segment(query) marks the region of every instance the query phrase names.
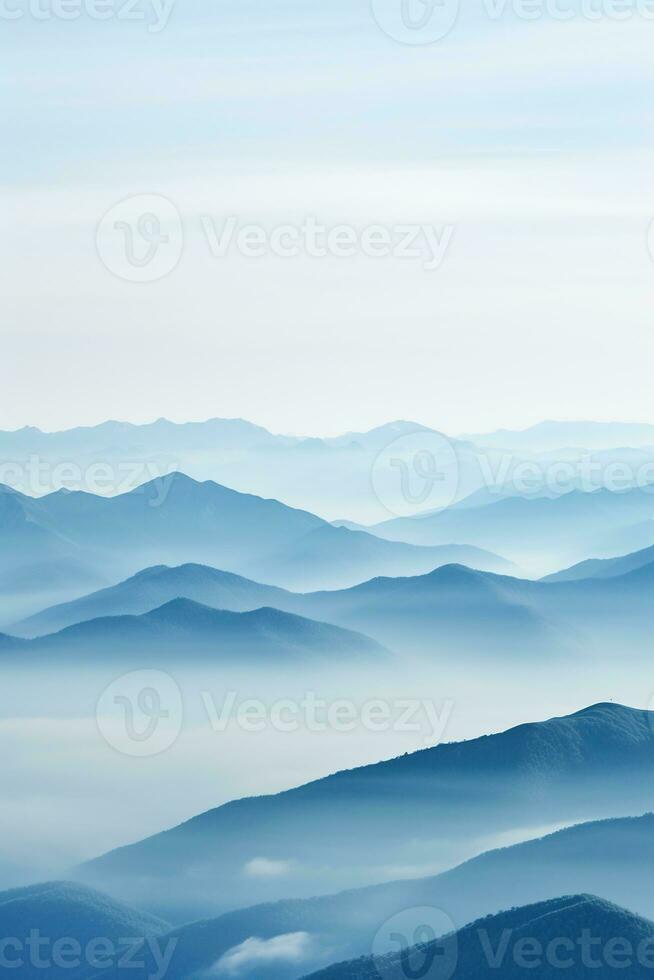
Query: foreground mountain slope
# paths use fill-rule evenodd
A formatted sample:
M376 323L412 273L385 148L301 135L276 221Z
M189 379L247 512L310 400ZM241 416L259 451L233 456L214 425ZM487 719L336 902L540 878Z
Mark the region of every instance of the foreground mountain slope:
M526 725L462 743L444 744L382 763L339 773L278 795L239 800L203 814L171 830L110 853L82 867L81 876L127 899L157 894L166 906L187 918L287 896L300 897L388 879L391 866L450 865L486 848L496 834L525 836L531 828L645 811L654 807L654 730L651 713L612 704L596 705L574 715ZM264 858L280 870L278 876L256 877L248 873L252 861Z
M548 980L565 975L577 980L594 977L598 980L609 980L626 967L628 978L643 978L651 975L652 952L654 948L654 923L593 895L577 895L547 901L497 914L474 922L457 932L428 943L376 958L370 957L335 965L312 975L311 980L404 980L409 976L445 976L460 980L488 980L500 976L505 980L532 975ZM592 944L583 946L583 935L593 939ZM620 940L619 955L615 955Z
M213 965L230 950L255 937L267 943L279 936L301 933L320 938L320 949L329 948L333 960L354 958L369 953L380 924L409 909L432 908L444 910L458 926L503 909L546 900L551 894L572 894L589 890L645 916L654 915L654 897L651 890L651 871L654 864L654 813L638 818L627 818L582 824L539 839L485 853L448 872L426 878L398 881L322 897L273 903L230 912L214 920L206 920L181 927L172 933L178 939L170 977L185 977ZM284 980L295 980L303 974L303 964L284 965Z
M30 640L19 640L16 648L24 658L33 661L41 655L49 661L58 656L78 656L88 663L111 656L117 660L135 655L143 662L150 659L154 662L169 655L187 661L192 656L226 661L243 656L266 663L312 655L343 657L385 656L385 652L379 644L359 633L266 607L242 613L220 610L185 599L175 599L143 615L100 618L80 623L56 633ZM11 650L11 641L5 644Z

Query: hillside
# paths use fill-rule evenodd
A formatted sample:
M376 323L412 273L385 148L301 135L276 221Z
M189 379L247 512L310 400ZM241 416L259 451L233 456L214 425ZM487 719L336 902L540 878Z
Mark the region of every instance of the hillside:
M651 713L611 704L596 705L574 715L526 725L466 742L445 744L385 762L335 774L281 794L235 801L200 815L177 827L106 855L80 868L82 878L132 901L141 894L160 894L162 910L173 907L184 919L283 897L300 897L389 879L386 867L441 863L445 867L480 852L496 834L525 836L531 828L628 814L654 808L654 730ZM244 870L254 858L276 861L284 872L273 878L248 877Z
M375 959L371 957L336 965L311 975L311 980L405 980L408 975L445 976L461 980L488 980L499 975L505 980L532 975L548 980L565 975L578 980L593 977L604 980L615 977L617 969L623 969L630 978L644 978L651 974L651 951L654 940L654 923L592 895L577 895L543 902L480 919L452 934L402 952L391 952ZM593 941L583 945L584 935Z
M216 609L185 599L174 599L160 607L138 616L117 616L90 620L32 640L18 640L14 647L28 660L80 657L87 663L104 662L108 656L117 661L137 655L140 661L157 663L162 657L184 658L185 662L195 656L220 662L247 657L249 662L277 662L281 659L302 658L311 655L342 657L362 656L383 657L386 653L380 645L367 637L339 627L268 608L239 613ZM11 638L6 638L6 650L12 651Z

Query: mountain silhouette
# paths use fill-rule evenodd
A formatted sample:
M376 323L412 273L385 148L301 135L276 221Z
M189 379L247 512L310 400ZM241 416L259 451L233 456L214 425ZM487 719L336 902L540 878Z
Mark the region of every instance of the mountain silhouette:
M526 649L533 656L540 652L546 653L565 641L552 624L551 608L556 611L555 603L538 608L538 588L528 581L476 571L460 565L447 565L422 576L403 578L380 577L346 590L316 593L306 596L305 608L308 613L351 628L362 629L379 639L382 635L394 649L416 649L431 653L459 654L462 650L485 657L495 651L504 656L514 651L523 656Z
M15 649L31 660L40 655L50 661L56 656L83 658L88 663L112 657L118 660L136 655L142 660L156 660L167 655L187 658L192 655L227 661L244 656L253 661L277 662L281 659L303 658L307 655L381 657L388 655L381 645L360 634L324 623L265 607L242 613L220 610L183 598L178 598L139 616L126 615L89 620L66 628L59 632L29 640L19 639ZM8 638L5 642L5 653L13 647Z
M604 559L590 559L546 577L541 581L550 582L575 581L590 578L597 579L614 578L654 563L654 546L620 557Z
M12 536L4 553L8 568L15 568L28 552L34 561L45 554L83 559L107 579L119 580L149 565L206 564L291 589L333 588L353 584L379 574L420 574L453 560L478 564L485 568L507 571L513 567L497 556L474 548L453 546L430 548L383 541L374 535L337 528L310 513L289 507L278 501L241 493L212 482L200 483L177 472L110 499L87 493L60 491L38 499L7 492L0 499L9 502L0 514L0 535Z
M567 448L590 449L611 449L619 447L654 447L654 426L650 424L636 423L580 421L543 421L524 430L501 429L491 433L467 435L460 437L475 442L478 447L519 451L525 451L530 453L549 452Z
M83 879L132 901L151 893L161 896L161 912L174 906L179 917L190 918L285 896L304 897L314 893L389 879L389 866L450 865L480 852L494 835L518 833L524 837L529 828L642 812L654 807L654 730L651 713L612 704L600 704L566 717L518 726L505 732L460 743L448 743L385 762L335 774L278 795L235 801L203 814L175 828L92 861L79 870ZM299 873L256 879L244 871L252 860L261 856Z
M3 966L3 972L29 980L44 976L51 980L63 980L66 976L74 980L88 980L99 971L93 964L93 952L87 957L84 951L93 949L95 942L97 954L107 956L106 947L109 943L117 948L128 940L147 949L146 939L163 935L171 927L165 921L116 901L106 895L75 883L62 881L45 883L0 893L0 933L4 939L11 939L6 951L9 964L20 956L21 961L18 969ZM38 959L28 953L30 936L38 934L46 944L38 950ZM63 948L59 963L54 954L58 942ZM71 942L77 945L79 952L71 951Z
M500 552L523 568L536 571L545 567L560 569L563 564L581 561L592 555L609 557L626 553L630 546L621 547L622 543L631 541L640 534L641 547L653 544L648 526L654 517L654 496L649 488L637 488L619 493L603 489L590 492L573 491L554 498L540 497L529 499L517 496L501 498L494 503L468 508L454 507L425 517L397 518L375 526L369 530L387 540L402 541L416 545L431 546L453 541ZM642 527L642 532L633 532L636 527Z
M229 912L218 918L191 923L173 931L178 940L171 976L186 976L211 967L231 949L238 947L254 936L267 943L279 936L301 932L322 938L333 959L351 959L368 954L379 925L410 909L444 909L453 923L461 925L504 909L546 900L551 894L572 894L588 889L649 918L654 912L654 898L651 892L651 870L654 857L654 813L636 817L581 824L532 841L488 852L438 876L398 881L314 898L281 901ZM304 973L303 964L284 964L284 980L295 980Z
M272 606L290 611L299 607L298 599L293 593L260 584L228 572L197 564L189 564L175 567L157 566L146 569L120 583L70 602L45 610L14 627L12 632L32 637L61 630L69 626L93 619L129 615L140 615L177 598L185 598L212 607L234 612L252 611L263 606Z
M654 944L654 923L593 895L577 895L550 900L489 916L436 940L374 958L370 957L336 965L312 974L310 980L406 980L407 976L446 976L462 980L488 980L499 975L505 980L513 980L531 975L550 980L561 976L564 962L566 975L577 980L593 977L606 980L615 976L618 962L630 978L645 978L651 973L651 951ZM621 956L614 955L616 949L620 950ZM584 936L588 937L584 948Z

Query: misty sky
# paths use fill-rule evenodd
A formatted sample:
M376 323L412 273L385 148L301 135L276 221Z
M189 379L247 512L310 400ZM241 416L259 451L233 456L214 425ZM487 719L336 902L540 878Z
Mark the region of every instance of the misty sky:
M381 31L367 0L180 0L157 33L145 21L35 20L25 0L7 0L2 10L24 6L26 15L0 24L5 149L0 160L3 294L0 428L34 424L49 429L116 418L145 421L164 415L177 420L240 415L279 431L330 434L403 416L453 432L530 424L544 418L651 419L654 271L646 239L654 212L652 134L652 21L636 13L627 20L543 17L528 23L508 13L491 20L481 0L468 2L450 34L433 44L406 46ZM440 268L427 270L422 259L355 257L212 256L201 223L209 215L219 230L229 216L270 229L314 218L328 226L424 225L453 231ZM125 197L162 194L175 204L184 222L184 246L177 268L155 283L126 282L104 268L96 248L96 229L105 212Z

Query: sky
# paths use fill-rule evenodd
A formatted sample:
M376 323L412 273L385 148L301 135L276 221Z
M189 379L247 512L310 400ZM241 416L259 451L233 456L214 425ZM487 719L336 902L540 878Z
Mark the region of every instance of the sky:
M546 417L651 421L654 275L652 105L654 9L641 0L614 5L608 0L533 0L529 20L517 0L472 0L464 6L408 0L413 28L402 22L402 0L232 0L62 0L4 0L0 5L0 72L6 150L0 159L1 271L3 294L0 429L32 425L56 429L117 418L139 422L165 416L178 421L219 416L247 418L279 432L328 435L406 417L453 433L528 426ZM311 242L307 227L325 229Z

